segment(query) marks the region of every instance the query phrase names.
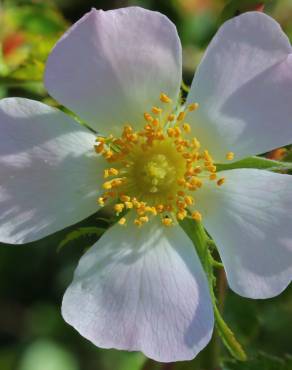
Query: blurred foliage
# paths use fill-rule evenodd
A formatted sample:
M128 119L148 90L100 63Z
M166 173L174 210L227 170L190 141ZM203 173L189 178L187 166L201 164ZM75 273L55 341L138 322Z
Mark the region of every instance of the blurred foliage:
M0 370L153 370L157 369L188 370L203 369L207 359L210 355L208 346L194 361L163 365L147 359L142 354L98 349L83 338L63 321L60 310L62 296L71 279L79 258L100 236L106 227L108 215L93 216L76 225L37 242L22 246L0 245ZM292 0L230 0L73 0L5 0L0 6L0 96L22 96L44 101L50 104L56 104L47 94L42 81L46 59L54 44L66 29L92 7L107 9L136 5L160 11L168 16L177 26L183 45L183 63L184 81L189 85L195 70L210 40L222 22L245 11L263 9L281 23L288 36L292 39ZM224 317L248 352L249 360L245 363L239 363L231 359L226 351L222 348L224 363L221 370L292 370L291 324L292 302L292 287L278 297L264 301L245 299L226 289L224 307ZM292 161L291 146L282 151L273 151L266 156L275 161ZM268 166L272 163L263 160L258 166Z

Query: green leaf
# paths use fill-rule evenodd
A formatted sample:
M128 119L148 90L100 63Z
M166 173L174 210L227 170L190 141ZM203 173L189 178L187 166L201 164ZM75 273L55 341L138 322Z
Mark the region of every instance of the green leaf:
M246 158L239 161L230 163L222 164L216 164L217 169L218 173L219 171L243 168L248 168L263 169L273 171L286 171L290 169L292 169L292 163L288 162L282 162L268 159L263 157L254 156L252 157Z
M94 235L98 237L99 237L103 234L105 230L104 228L92 227L81 227L67 234L66 236L59 245L58 250L60 250L65 246L74 241L82 237L84 237Z

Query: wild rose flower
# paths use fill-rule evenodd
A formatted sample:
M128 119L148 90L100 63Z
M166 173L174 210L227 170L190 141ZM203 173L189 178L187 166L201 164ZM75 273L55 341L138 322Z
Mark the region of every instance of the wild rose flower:
M77 222L92 214L105 204L111 205L120 218L81 259L72 282L65 294L62 308L64 319L99 347L142 351L149 357L163 362L192 359L210 340L214 321L207 280L191 241L178 224L180 220L189 217L202 222L215 241L226 269L229 286L240 295L253 298L266 298L278 295L291 280L292 228L292 180L290 176L253 169L237 169L216 173L216 164L264 152L292 142L292 90L292 47L277 23L266 15L255 12L246 13L225 23L211 42L199 67L184 106L178 104L181 81L181 45L174 25L164 15L139 8L128 8L104 12L93 10L73 26L59 41L49 57L45 77L46 87L51 95L82 118L92 129L82 126L62 112L35 101L17 98L3 99L0 103L0 121L1 133L0 236L2 242L17 244L39 239Z

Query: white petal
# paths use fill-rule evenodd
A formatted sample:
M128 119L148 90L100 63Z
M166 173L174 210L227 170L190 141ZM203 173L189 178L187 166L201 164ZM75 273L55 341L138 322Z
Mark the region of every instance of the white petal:
M217 245L227 273L227 277L231 288L240 295L252 298L266 298L275 296L281 293L291 281L292 275L292 176L253 169L238 169L220 173L227 181L220 187L204 185L198 193L198 205L203 215L203 221L208 231L214 239Z
M152 221L141 228L129 225L125 227L115 225L81 258L72 283L65 294L63 302L63 315L66 321L73 326L85 337L99 347L138 351L155 360L165 362L192 359L209 342L213 328L213 314L207 281L193 246L180 227L166 228L162 227L159 221Z
M221 27L210 44L202 61L197 70L188 99L190 101L198 101L201 105L197 112L192 113L192 120L196 130L196 134L204 147L208 148L217 161L224 161L226 152L231 151L235 152L237 159L250 155L262 153L277 147L292 143L292 127L291 123L292 111L291 97L292 93L292 49L288 39L281 29L279 24L267 15L257 12L249 12L228 21Z
M121 125L129 121L132 125L143 124L143 113L150 110L153 105L159 104L159 95L163 91L176 101L178 96L181 80L181 46L175 26L163 14L136 7L105 11L93 9L74 25L61 39L56 45L48 59L45 80L46 86L50 94L60 102L85 119L92 127L103 133L111 133L121 129Z
M101 182L103 162L94 153L93 148L95 137L90 131L75 122L72 118L57 110L38 102L19 98L8 98L0 101L0 234L0 241L8 243L24 243L39 239L85 218L97 210L96 199Z

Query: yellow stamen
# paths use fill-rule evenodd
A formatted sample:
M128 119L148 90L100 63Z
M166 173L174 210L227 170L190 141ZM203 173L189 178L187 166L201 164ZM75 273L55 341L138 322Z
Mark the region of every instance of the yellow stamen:
M192 213L191 216L193 220L200 222L202 220L202 216L200 212L196 211Z
M120 203L116 204L115 203L114 209L116 212L117 213L118 213L122 212L124 208L124 204Z
M164 226L176 225L176 222L188 217L189 207L200 202L194 195L204 185L205 181L215 180L219 187L225 182L224 178L217 179L217 170L212 156L206 148L200 149L201 145L198 139L189 135L192 129L190 125L184 121L186 114L191 111L198 109L198 103L192 103L178 113L172 113L165 116L161 114L163 110L158 106L151 107L151 113L144 112L145 125L141 130L135 130L131 124L125 124L120 137L98 137L94 146L96 152L104 157L111 165L104 170L104 179L112 178L108 181L104 181L103 186L104 192L97 200L98 204L103 206L108 202L115 200L114 210L117 215L126 210L131 210L131 213L135 213L134 224L141 227L153 217L158 216ZM200 212L196 211L190 214L192 219L200 221L202 217ZM170 103L171 99L163 92L159 99L164 103ZM230 152L225 155L227 159L233 158L234 154ZM123 225L127 222L123 216L118 223Z
M226 155L226 159L229 160L233 160L234 158L234 153L232 152L228 152Z
M171 101L171 100L165 93L161 93L160 96L160 98L161 102L166 103L170 103Z
M120 195L120 200L123 202L129 202L131 199L129 196L125 195Z
M126 208L128 209L132 209L133 207L133 203L131 202L126 202L124 203Z
M170 218L163 218L162 220L162 224L165 226L171 226L173 224L173 220Z
M121 219L117 222L121 225L125 225L126 223L126 219L127 218L124 217L120 218Z
M221 178L217 181L217 185L220 186L224 184L225 182L225 178Z
M161 114L162 113L162 109L158 107L154 106L152 108L152 113L155 114Z
M148 122L152 122L153 120L153 118L149 113L145 112L144 115L145 120Z
M194 111L198 109L199 108L199 104L197 103L192 103L188 106L188 110L190 111Z
M182 111L178 114L177 121L181 121L184 120L185 116L185 112L183 111Z
M98 203L100 206L104 206L105 204L105 198L103 197L99 197L98 199Z
M156 127L159 126L159 121L156 117L152 122L152 125Z
M191 127L188 123L184 123L182 126L184 131L187 133L190 133L191 131Z

